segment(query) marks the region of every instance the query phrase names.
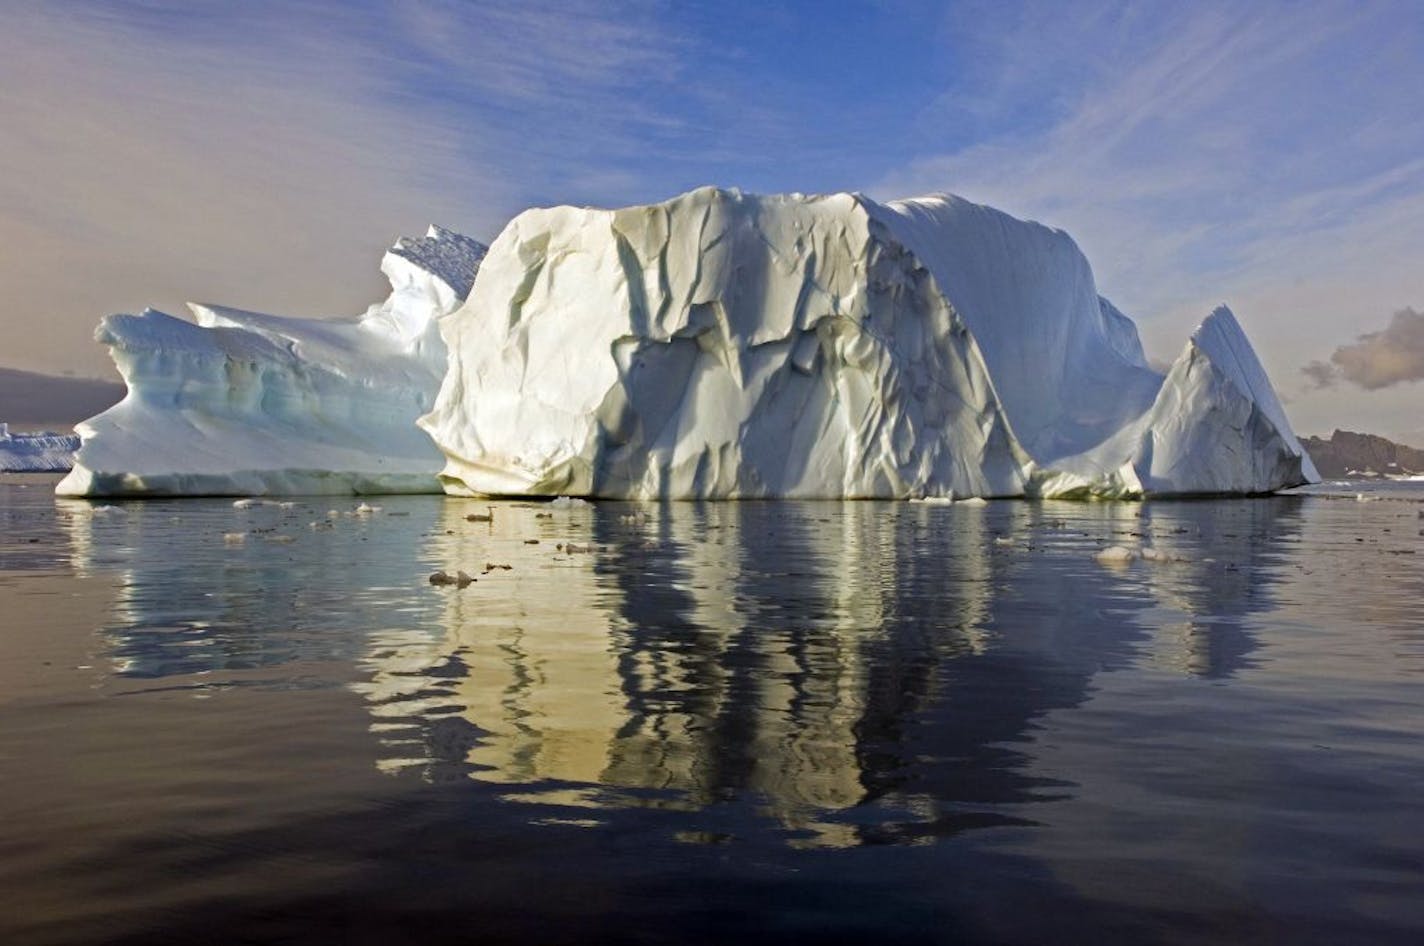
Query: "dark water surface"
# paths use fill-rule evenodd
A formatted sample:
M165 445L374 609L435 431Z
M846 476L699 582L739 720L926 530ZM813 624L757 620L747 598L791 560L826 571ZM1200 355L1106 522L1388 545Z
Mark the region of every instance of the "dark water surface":
M222 499L100 505L54 500L45 480L6 478L0 493L0 943L1096 943L1421 943L1424 927L1424 484L1352 497L1096 504L1000 502L977 507L879 503L607 504L569 508L496 502L493 523L466 521L486 504L434 497L384 498L377 513L351 516L357 502L321 500L243 510ZM1104 566L1092 556L1106 544L1151 545L1177 559ZM428 584L437 568L479 577L465 589Z

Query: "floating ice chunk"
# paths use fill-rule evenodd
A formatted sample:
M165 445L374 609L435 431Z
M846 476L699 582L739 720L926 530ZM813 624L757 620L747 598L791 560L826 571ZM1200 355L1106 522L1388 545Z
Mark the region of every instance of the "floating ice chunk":
M478 580L462 570L457 571L456 575L451 575L445 571L441 570L430 575L428 579L430 584L440 586L454 585L462 589Z
M226 545L237 545L245 543L247 537L247 533L241 532L229 532L223 534L223 539Z
M1203 321L1165 377L1148 365L1132 322L1098 294L1088 261L1067 234L947 194L882 204L854 194L761 197L705 187L657 205L611 210L563 207L530 210L514 218L491 249L445 230L397 243L382 261L392 296L354 320L293 320L204 304L191 306L196 325L155 312L107 317L98 330L130 388L125 401L78 427L83 442L61 495L446 492L491 495L630 498L911 498L933 502L1003 496L1121 497L1270 491L1318 479L1240 325L1224 306Z
M1201 493L1263 493L1320 480L1313 464L1296 437L1260 363L1231 311L1222 305L1200 325L1169 372L1151 408L1136 429L1136 443L1129 463L1143 493L1162 495Z
M552 500L549 505L554 508L571 508L588 505L586 500L576 497L561 495Z
M6 423L0 423L0 472L67 472L73 467L73 456L80 444L79 436L49 432L27 433L11 433Z
M1106 564L1126 564L1137 557L1137 553L1128 547L1114 544L1095 553L1094 557L1098 562Z
M386 254L381 265L393 288L387 299L356 318L328 320L286 318L210 305L191 305L193 323L149 309L140 315L110 315L101 322L96 337L107 346L129 390L122 402L77 426L82 441L71 472L57 487L59 495L293 494L399 492L439 492L440 453L413 422L431 406L445 370L446 353L435 319L459 307L484 253L482 244L434 227L426 238L401 241Z

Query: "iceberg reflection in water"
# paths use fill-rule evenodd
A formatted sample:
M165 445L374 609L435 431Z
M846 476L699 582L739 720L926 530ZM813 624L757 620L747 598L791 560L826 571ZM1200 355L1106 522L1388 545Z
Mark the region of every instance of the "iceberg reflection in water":
M392 943L787 942L1417 942L1424 920L1417 884L1424 858L1424 623L1417 608L1424 595L1424 490L1229 501L953 504L812 502L638 505L492 502L421 496L261 504L199 499L92 505L0 480L0 889L0 941L57 943L324 942ZM431 573L464 571L479 579L463 588L430 584ZM1154 553L1114 563L1094 556L1110 545Z
M124 677L165 678L200 695L225 686L322 686L332 661L354 666L348 685L365 699L381 770L439 782L468 778L505 787L504 800L540 806L549 819L594 825L611 809L644 808L684 813L672 824L681 839L726 840L760 822L799 847L921 841L981 826L1033 823L1035 802L1073 796L1071 776L1028 765L1036 720L1086 701L1097 677L1148 655L1161 667L1201 676L1227 676L1249 663L1256 644L1240 616L1272 604L1269 566L1299 537L1299 499L1214 503L921 505L888 503L494 504L492 523L466 521L485 505L424 497L388 500L380 512L364 516L314 503L236 511L227 503L147 503L105 516L86 504L67 504L72 540L84 567L123 570L114 623L105 632L114 669ZM1105 542L1146 543L1174 560L1113 570L1091 559ZM431 587L424 579L436 568L480 579L465 589ZM246 530L239 546L219 541L234 528Z

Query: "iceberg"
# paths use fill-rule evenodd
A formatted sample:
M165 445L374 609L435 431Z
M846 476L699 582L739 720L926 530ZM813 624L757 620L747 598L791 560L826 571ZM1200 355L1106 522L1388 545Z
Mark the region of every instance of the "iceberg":
M948 194L881 204L859 194L757 196L705 187L662 203L614 210L562 207L529 210L516 217L493 243L464 305L439 318L449 363L432 409L418 420L445 457L439 480L450 494L573 496L641 499L1110 497L1269 492L1318 479L1245 335L1225 306L1207 317L1165 376L1148 365L1133 322L1098 295L1090 265L1068 234Z
M73 455L80 443L78 436L49 432L27 433L11 433L7 423L0 423L0 472L25 472L36 473L65 472L71 469L73 462Z
M355 319L329 320L284 318L213 305L190 305L195 323L149 309L139 315L111 315L102 320L95 337L107 346L129 390L120 403L75 427L81 439L73 469L56 490L68 496L328 494L438 492L442 454L414 422L431 407L445 370L446 354L436 318L460 307L468 293L487 247L456 233L433 226L424 238L398 240L380 264L393 289L389 297Z

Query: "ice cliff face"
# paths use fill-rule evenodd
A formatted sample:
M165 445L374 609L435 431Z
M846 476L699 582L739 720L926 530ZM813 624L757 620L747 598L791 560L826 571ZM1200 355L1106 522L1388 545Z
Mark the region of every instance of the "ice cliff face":
M441 455L414 420L430 408L445 370L446 353L435 318L462 305L486 247L461 235L433 227L425 238L400 240L384 257L381 268L393 286L390 297L355 319L326 321L283 318L209 305L191 305L196 325L153 310L104 318L95 337L108 346L129 390L121 403L76 427L82 439L73 470L56 489L63 496L199 494L330 493L437 491Z
M614 211L565 207L525 211L496 240L464 305L440 321L450 360L435 406L420 422L447 457L441 479L448 492L656 498L1124 495L1271 491L1315 476L1239 326L1224 307L1205 321L1165 378L1147 366L1133 323L1098 296L1089 264L1066 234L949 196L879 204L857 195L756 197L708 187L660 204Z

